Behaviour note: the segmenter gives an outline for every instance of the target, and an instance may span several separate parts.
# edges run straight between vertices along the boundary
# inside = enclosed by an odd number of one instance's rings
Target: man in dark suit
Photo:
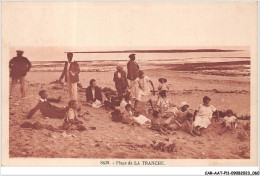
[[[79,77],[80,69],[78,63],[76,61],[72,62],[73,54],[74,53],[67,53],[68,62],[66,62],[61,76],[60,75],[59,81],[61,81],[64,77],[65,75],[65,82],[67,83],[68,89],[69,90],[70,100],[78,100],[77,86],[77,82],[79,82]]]
[[[114,74],[114,76],[113,81],[115,82],[115,86],[117,90],[118,94],[118,97],[121,98],[123,97],[123,94],[126,90],[128,86],[127,78],[126,76],[126,72],[124,71],[122,66],[118,66],[116,67],[117,71]]]
[[[12,94],[19,80],[21,85],[21,91],[22,97],[25,97],[25,77],[27,73],[30,69],[31,68],[31,64],[29,60],[25,57],[23,57],[23,51],[19,50],[17,50],[17,57],[12,58],[9,63],[10,72],[10,76],[12,79],[12,81],[10,91],[10,98],[12,98]]]
[[[98,101],[102,102],[102,97],[101,90],[98,86],[97,88],[96,81],[95,79],[91,79],[90,81],[90,85],[91,86],[87,87],[86,92],[86,99],[87,103],[92,104],[97,100],[100,100]]]
[[[137,98],[137,94],[136,90],[138,90],[138,89],[137,85],[138,86],[135,81],[135,79],[136,79],[138,75],[137,73],[139,70],[139,66],[135,61],[135,54],[130,54],[132,55],[129,55],[130,60],[127,64],[127,79],[129,80],[128,84],[130,91],[131,97],[132,99],[136,99]]]
[[[138,69],[139,71],[139,66],[135,61],[135,54],[130,54],[132,55],[129,55],[130,60],[127,64],[127,79],[132,80],[132,81],[136,79],[138,75],[137,76]]]
[[[58,97],[58,99],[52,98],[48,98],[48,96],[45,90],[41,90],[39,93],[40,99],[37,105],[32,109],[30,111],[27,116],[28,119],[32,118],[36,111],[40,110],[40,111],[44,117],[54,118],[58,118],[60,119],[64,118],[66,113],[66,109],[57,107],[51,104],[51,102],[58,103],[61,101],[61,96]]]

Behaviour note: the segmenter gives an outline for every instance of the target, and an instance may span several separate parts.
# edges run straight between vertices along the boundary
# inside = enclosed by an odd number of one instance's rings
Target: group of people
[[[218,116],[216,108],[210,104],[210,99],[207,95],[203,99],[203,103],[199,105],[195,111],[191,110],[189,104],[183,101],[179,106],[176,105],[167,97],[169,92],[169,86],[166,78],[159,78],[158,97],[155,105],[154,103],[153,105],[152,98],[155,94],[155,90],[154,85],[150,78],[144,74],[135,60],[135,54],[129,55],[130,60],[127,64],[127,73],[124,71],[122,66],[118,66],[117,65],[113,80],[117,91],[118,106],[113,102],[110,95],[107,93],[104,100],[101,89],[98,87],[95,79],[91,79],[89,87],[85,89],[87,105],[97,108],[104,106],[111,110],[118,111],[118,115],[122,117],[119,121],[128,125],[136,124],[143,125],[148,124],[152,130],[155,130],[164,133],[170,133],[171,130],[176,130],[181,129],[192,135],[201,135],[203,130],[211,124],[211,117]],[[57,103],[61,101],[61,97],[56,98],[48,98],[48,94],[45,90],[41,90],[39,93],[40,98],[38,104],[28,113],[27,118],[31,118],[38,109],[46,117],[64,119],[64,124],[78,124],[78,118],[80,115],[80,106],[78,102],[78,97],[77,84],[79,81],[80,68],[78,63],[73,61],[73,53],[67,53],[68,62],[66,62],[62,73],[59,79],[60,82],[65,76],[65,81],[67,85],[70,99],[66,108],[60,108],[51,104],[52,101]],[[31,63],[27,58],[23,57],[23,51],[19,50],[17,52],[17,56],[10,60],[9,65],[12,80],[10,92],[10,98],[12,98],[13,89],[20,80],[22,97],[25,97],[25,76],[31,67]],[[233,114],[232,110],[228,110],[227,115],[224,119],[225,126],[219,134],[221,135],[227,131],[235,128],[236,117]],[[137,110],[138,102],[148,102],[150,106],[147,110],[147,116],[151,116],[151,118],[147,118],[144,114],[140,114]],[[165,121],[161,119],[165,117]]]

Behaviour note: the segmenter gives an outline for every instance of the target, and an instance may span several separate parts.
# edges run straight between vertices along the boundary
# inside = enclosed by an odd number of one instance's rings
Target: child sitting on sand
[[[136,124],[143,125],[151,123],[151,120],[144,116],[140,114],[139,113],[132,110],[132,106],[129,104],[128,103],[125,107],[126,110],[123,115],[123,123],[130,124],[134,124],[134,123]]]
[[[111,97],[111,93],[110,92],[106,92],[105,95],[104,106],[106,110],[114,110],[115,108],[115,107],[112,102]]]
[[[121,112],[123,113],[125,109],[125,106],[128,104],[132,105],[130,99],[130,93],[128,92],[126,93],[125,93],[119,107]]]
[[[132,106],[129,104],[128,103],[125,107],[124,113],[123,114],[122,123],[130,125],[133,125],[134,123],[133,115]]]
[[[160,96],[160,92],[164,90],[167,92],[169,91],[169,85],[167,83],[167,79],[165,78],[161,78],[157,81],[159,81],[158,92],[159,92],[158,96],[158,100]]]
[[[236,126],[237,118],[233,115],[233,111],[230,109],[226,111],[226,115],[227,114],[224,118],[223,121],[225,125],[225,126],[222,131],[219,132],[219,135],[221,135],[230,130],[232,131],[232,134]]]
[[[77,110],[78,108],[78,104],[76,100],[70,100],[68,103],[67,112],[64,119],[64,123],[62,127],[63,129],[68,130],[77,130],[81,131],[85,130],[85,127],[79,124],[82,124],[82,122],[78,120],[78,114]]]
[[[161,113],[158,111],[154,110],[153,114],[153,118],[151,122],[152,125],[150,129],[153,130],[160,132],[164,134],[168,134],[167,133],[169,134],[169,130],[168,132],[167,128],[163,127],[163,125],[161,117]]]

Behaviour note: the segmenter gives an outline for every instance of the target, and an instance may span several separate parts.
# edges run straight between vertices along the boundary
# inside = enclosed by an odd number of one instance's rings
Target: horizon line
[[[244,51],[242,50],[232,50],[214,49],[172,49],[168,50],[126,50],[118,51],[120,50],[114,51],[66,51],[63,53],[178,53],[195,52],[229,52]]]

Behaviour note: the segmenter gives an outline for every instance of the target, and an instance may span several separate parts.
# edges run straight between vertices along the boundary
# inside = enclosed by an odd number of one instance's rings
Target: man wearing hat
[[[139,66],[135,61],[135,54],[130,54],[129,56],[130,60],[127,64],[127,78],[129,81],[128,86],[129,84],[130,93],[133,98],[135,97],[136,91],[137,89],[138,91],[138,84],[136,84],[135,79],[137,78],[138,74],[137,72],[139,71]]]
[[[79,83],[79,77],[80,69],[78,63],[76,61],[72,62],[73,54],[74,53],[67,53],[68,62],[65,62],[65,65],[62,74],[59,79],[60,82],[65,76],[65,82],[67,83],[70,99],[71,100],[78,100],[77,83],[78,81]]]
[[[12,81],[10,91],[10,97],[12,97],[12,94],[19,80],[21,85],[21,91],[22,97],[25,97],[25,77],[27,73],[30,69],[31,68],[31,64],[29,60],[25,57],[23,57],[23,53],[25,53],[21,50],[17,50],[17,56],[13,58],[9,61],[10,75],[10,76],[12,79]]]
[[[139,66],[135,61],[135,54],[130,54],[129,56],[130,60],[127,64],[127,79],[132,80],[132,81],[136,79],[138,75],[137,73],[139,70]]]
[[[61,101],[61,97],[60,95],[57,99],[53,98],[48,98],[48,95],[45,90],[41,90],[39,93],[40,99],[37,105],[32,109],[30,111],[27,116],[28,119],[32,118],[36,111],[40,110],[40,111],[44,117],[54,118],[58,118],[60,119],[64,118],[66,113],[66,109],[57,107],[51,104],[51,102],[58,103]]]
[[[114,77],[113,81],[115,82],[115,86],[117,90],[118,94],[118,97],[121,98],[123,97],[123,94],[126,90],[128,86],[127,78],[126,76],[126,72],[124,71],[122,66],[118,66],[116,67],[117,71],[114,73]]]

